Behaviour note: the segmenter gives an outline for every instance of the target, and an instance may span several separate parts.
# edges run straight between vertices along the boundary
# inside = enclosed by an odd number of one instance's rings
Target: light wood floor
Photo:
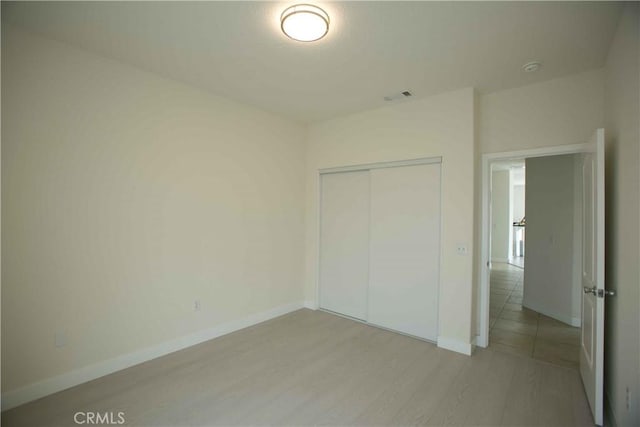
[[[33,426],[74,425],[73,416],[76,411],[125,412],[126,425],[190,426],[203,425],[562,425],[593,425],[577,370],[558,366],[521,356],[488,350],[478,350],[470,357],[439,349],[434,345],[326,313],[304,309],[255,326],[116,373],[2,413],[2,426]]]

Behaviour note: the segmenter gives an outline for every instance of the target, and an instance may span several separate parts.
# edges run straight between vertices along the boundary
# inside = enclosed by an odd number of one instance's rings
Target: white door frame
[[[587,151],[588,144],[573,144],[507,152],[487,153],[482,155],[482,189],[481,198],[482,202],[481,217],[481,232],[480,255],[478,259],[479,306],[479,334],[476,339],[476,346],[487,347],[489,343],[489,292],[490,238],[491,227],[490,218],[490,195],[491,167],[494,162],[559,155],[582,153]]]

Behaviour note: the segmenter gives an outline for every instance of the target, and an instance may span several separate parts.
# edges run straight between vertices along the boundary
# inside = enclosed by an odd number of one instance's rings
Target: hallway
[[[526,308],[522,306],[523,290],[523,269],[508,264],[494,263],[491,270],[490,291],[490,340],[489,348],[498,351],[526,356],[565,367],[578,368],[579,360],[580,328],[574,327]]]

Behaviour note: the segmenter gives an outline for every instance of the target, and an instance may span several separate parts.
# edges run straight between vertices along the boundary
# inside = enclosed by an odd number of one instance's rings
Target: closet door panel
[[[370,323],[434,341],[437,339],[437,320],[440,244],[440,163],[371,170],[371,192],[368,311],[368,319]]]
[[[369,171],[359,171],[321,175],[320,261],[320,307],[332,311],[366,321],[366,313],[369,264]]]

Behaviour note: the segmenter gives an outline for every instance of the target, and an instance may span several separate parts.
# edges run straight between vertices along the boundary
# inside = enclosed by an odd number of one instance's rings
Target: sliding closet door
[[[371,170],[370,253],[370,270],[368,300],[368,322],[430,340],[437,340],[437,317],[440,239],[440,164],[426,164],[424,165],[397,167]]]
[[[367,288],[368,284],[369,224],[369,171],[364,171],[325,174],[321,176],[320,253],[320,308],[332,311],[366,321]]]

